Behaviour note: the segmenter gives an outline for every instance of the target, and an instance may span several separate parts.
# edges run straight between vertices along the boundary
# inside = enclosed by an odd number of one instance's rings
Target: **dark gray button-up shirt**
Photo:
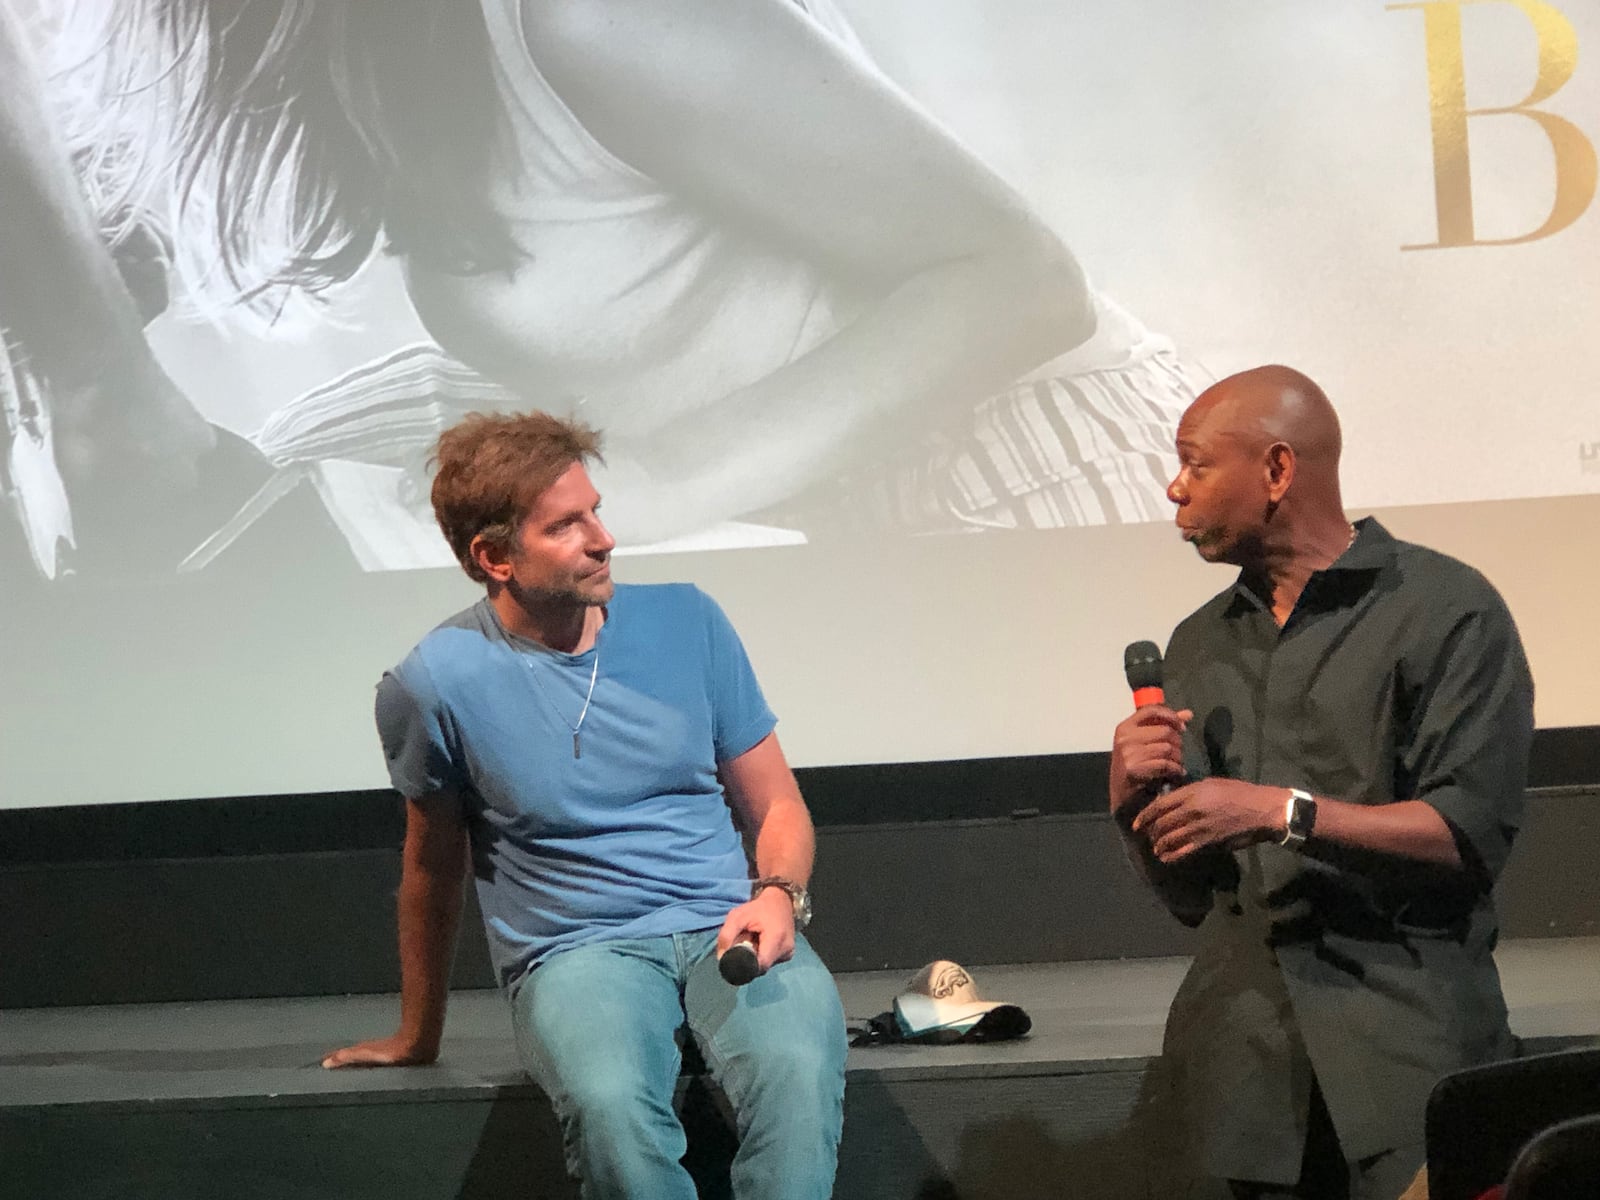
[[[1440,811],[1457,837],[1466,870],[1456,871],[1311,841],[1303,853],[1264,843],[1230,854],[1214,852],[1169,877],[1174,912],[1201,919],[1201,948],[1169,1016],[1166,1053],[1180,1084],[1204,1169],[1225,1177],[1290,1182],[1298,1179],[1313,1071],[1349,1160],[1420,1142],[1426,1096],[1441,1073],[1510,1052],[1505,1006],[1491,952],[1498,931],[1490,893],[1519,823],[1532,729],[1532,683],[1514,623],[1498,593],[1477,571],[1442,554],[1397,540],[1368,518],[1344,556],[1309,580],[1290,618],[1280,630],[1267,603],[1241,579],[1180,624],[1167,654],[1167,703],[1195,711],[1186,736],[1185,762],[1191,777],[1225,776],[1368,805],[1420,798]]]

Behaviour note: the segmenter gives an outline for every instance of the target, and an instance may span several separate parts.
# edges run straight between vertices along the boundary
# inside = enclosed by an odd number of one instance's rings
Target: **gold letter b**
[[[1595,148],[1578,128],[1566,119],[1531,107],[1548,99],[1570,80],[1575,70],[1578,50],[1576,32],[1563,14],[1544,0],[1424,0],[1390,5],[1388,10],[1421,9],[1424,13],[1430,95],[1438,242],[1404,247],[1409,250],[1480,245],[1510,245],[1535,241],[1552,235],[1571,225],[1587,208],[1596,193],[1597,165]],[[1556,175],[1555,200],[1547,221],[1532,233],[1504,239],[1479,239],[1475,236],[1468,136],[1470,117],[1513,114],[1532,119],[1543,129],[1554,151]],[[1522,11],[1534,26],[1538,41],[1538,77],[1528,97],[1518,105],[1467,109],[1461,22],[1461,6],[1476,3],[1510,3]]]

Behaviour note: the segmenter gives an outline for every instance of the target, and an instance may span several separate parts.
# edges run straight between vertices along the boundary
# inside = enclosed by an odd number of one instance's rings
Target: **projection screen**
[[[1248,365],[1285,361],[1321,381],[1343,416],[1346,503],[1483,568],[1505,593],[1530,645],[1543,725],[1600,724],[1592,609],[1600,499],[1600,239],[1595,214],[1600,8],[1570,0],[1261,3],[1257,0],[584,0],[0,0],[0,807],[344,790],[385,783],[370,719],[373,682],[431,626],[475,597],[430,519],[427,453],[438,432],[469,411],[539,408],[591,422],[607,439],[597,471],[624,581],[692,579],[718,597],[743,633],[797,764],[881,762],[1103,749],[1122,710],[1121,645],[1156,637],[1229,580],[1177,540],[1165,496],[1177,415],[1207,383]]]

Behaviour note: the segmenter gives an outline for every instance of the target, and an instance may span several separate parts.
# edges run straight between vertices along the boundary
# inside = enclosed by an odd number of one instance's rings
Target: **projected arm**
[[[45,108],[43,81],[27,49],[21,24],[0,0],[0,214],[0,327],[7,331],[15,353],[47,385],[60,471],[72,499],[80,533],[95,541],[95,523],[138,530],[140,518],[196,484],[196,460],[214,446],[214,433],[160,367],[143,336],[143,318],[95,224],[68,155]]]
[[[1095,323],[1086,283],[1073,257],[1021,198],[898,90],[860,65],[790,4],[741,0],[575,0],[555,5],[524,0],[529,52],[586,126],[620,158],[767,245],[806,256],[864,300],[856,319],[786,366],[633,443],[622,428],[609,429],[608,518],[629,539],[662,536],[768,505],[927,429],[943,416],[983,398],[1089,336]]]
[[[324,1067],[411,1065],[432,1062],[437,1058],[445,1020],[450,971],[461,910],[466,866],[467,836],[458,805],[445,798],[408,801],[402,874],[398,900],[398,919],[401,974],[401,1017],[398,1032],[388,1037],[366,1041],[330,1053],[321,1061]]]
[[[719,768],[731,804],[754,839],[756,875],[782,878],[803,887],[809,882],[814,856],[814,833],[810,817],[775,733],[769,735],[752,748]],[[718,936],[718,951],[725,950],[742,935],[755,934],[762,970],[792,956],[795,934],[793,908],[789,895],[779,888],[766,888],[749,902],[731,909]]]

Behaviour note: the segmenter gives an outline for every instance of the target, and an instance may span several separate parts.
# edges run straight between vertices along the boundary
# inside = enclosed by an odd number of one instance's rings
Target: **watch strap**
[[[1316,815],[1316,802],[1314,796],[1304,789],[1290,788],[1287,794],[1285,804],[1285,830],[1279,844],[1298,851],[1312,834]]]
[[[761,891],[769,887],[775,887],[785,892],[790,898],[793,910],[796,931],[804,929],[811,919],[811,902],[809,892],[804,886],[779,876],[763,876],[753,881],[751,893],[752,899],[759,895]]]

